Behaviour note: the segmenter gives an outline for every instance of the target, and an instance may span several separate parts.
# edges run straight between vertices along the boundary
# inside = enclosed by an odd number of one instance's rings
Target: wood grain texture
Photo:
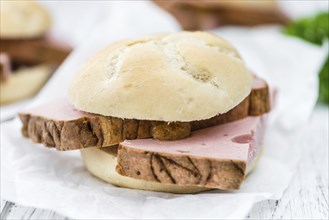
[[[282,198],[278,201],[270,200],[261,202],[255,205],[247,217],[247,219],[329,219],[328,190],[328,169],[329,165],[328,158],[329,139],[328,132],[329,116],[329,108],[324,106],[317,106],[314,113],[306,133],[311,134],[304,136],[301,147],[304,151],[302,159],[298,166],[297,171],[289,187],[284,193]],[[16,205],[10,202],[1,201],[1,219],[68,219],[54,212]]]
[[[6,219],[10,220],[15,219],[40,219],[44,220],[53,219],[59,220],[64,219],[69,219],[65,217],[58,214],[54,212],[45,210],[26,207],[15,205],[14,203],[8,202],[4,202],[5,204],[2,210],[1,209],[1,214],[0,219],[2,220]]]
[[[247,217],[251,219],[329,219],[328,190],[328,149],[329,145],[328,126],[329,120],[328,115],[329,108],[324,106],[317,106],[312,117],[311,122],[308,127],[306,133],[311,135],[305,135],[302,142],[303,155],[296,172],[289,187],[285,192],[281,200],[277,201],[266,201],[256,204]]]

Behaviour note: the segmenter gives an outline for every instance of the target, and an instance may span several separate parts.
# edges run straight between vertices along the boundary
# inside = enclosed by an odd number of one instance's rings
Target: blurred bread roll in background
[[[284,24],[288,22],[289,18],[279,9],[276,0],[266,0],[262,1],[256,0],[214,0],[210,1],[204,0],[196,1],[176,0],[172,1],[154,0],[156,4],[170,13],[178,20],[184,30],[203,30],[210,29],[229,24],[235,25],[252,26],[266,24],[274,24],[272,23]]]
[[[41,5],[36,2],[31,0],[27,1],[17,1],[12,0],[8,1],[1,1],[0,13],[1,17],[0,22],[0,38],[20,38],[35,38],[41,36],[49,30],[51,26],[51,19],[49,15],[45,9]]]
[[[8,74],[6,78],[0,82],[0,105],[6,104],[17,101],[22,100],[34,96],[42,87],[52,74],[53,69],[48,65],[41,64],[32,66],[24,67],[11,71],[7,72],[3,72],[2,74]]]

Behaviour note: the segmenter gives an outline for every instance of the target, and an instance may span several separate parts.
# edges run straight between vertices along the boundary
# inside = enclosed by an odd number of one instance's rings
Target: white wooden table
[[[303,152],[303,156],[300,162],[296,173],[290,185],[280,200],[276,201],[271,200],[261,202],[255,205],[247,217],[249,219],[329,219],[328,186],[328,174],[329,164],[328,159],[329,137],[328,135],[329,131],[329,107],[318,105],[315,109],[305,136],[304,137],[303,145],[300,147]],[[69,219],[52,211],[20,206],[10,202],[5,201],[1,201],[1,214],[0,219]]]

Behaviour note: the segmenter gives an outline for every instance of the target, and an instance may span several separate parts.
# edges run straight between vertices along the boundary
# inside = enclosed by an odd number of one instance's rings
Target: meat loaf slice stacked
[[[209,119],[189,122],[171,122],[125,119],[118,118],[89,113],[78,110],[65,98],[56,100],[33,109],[21,112],[19,116],[23,124],[22,131],[24,136],[31,139],[36,143],[42,143],[48,147],[54,147],[58,150],[72,150],[91,147],[105,147],[117,145],[125,140],[152,138],[160,140],[174,140],[183,139],[191,135],[191,131],[197,130],[230,122],[245,118],[248,116],[258,116],[270,111],[269,90],[266,82],[259,78],[254,78],[252,90],[248,97],[235,107],[226,113],[218,115]]]
[[[256,160],[256,156],[261,147],[263,130],[265,120],[262,115],[266,114],[270,109],[270,99],[268,85],[264,80],[254,77],[251,94],[238,105],[228,112],[205,120],[186,122],[174,122],[170,123],[158,121],[136,120],[124,119],[83,112],[76,109],[65,98],[53,101],[37,108],[22,112],[18,115],[23,123],[22,134],[36,143],[42,143],[48,147],[53,147],[60,151],[93,148],[81,152],[86,157],[94,151],[101,151],[98,153],[108,154],[108,148],[112,148],[111,153],[118,159],[117,172],[124,176],[150,181],[154,181],[166,184],[191,185],[200,186],[208,188],[233,189],[239,188],[245,176],[249,172]],[[208,140],[204,137],[210,134],[215,138]],[[164,145],[158,143],[163,143],[155,140],[167,140]],[[236,126],[240,130],[233,130]]]

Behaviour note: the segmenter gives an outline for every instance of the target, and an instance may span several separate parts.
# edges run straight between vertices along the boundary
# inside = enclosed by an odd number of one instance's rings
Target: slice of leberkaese
[[[160,140],[172,140],[183,139],[189,136],[192,131],[230,122],[244,118],[249,115],[253,116],[262,115],[270,110],[269,91],[267,83],[263,80],[259,78],[254,78],[251,92],[248,97],[231,110],[223,114],[218,115],[209,119],[189,122],[170,122],[128,119],[124,119],[83,112],[76,109],[65,98],[59,99],[35,108],[20,112],[19,116],[23,124],[22,131],[23,135],[37,143],[42,143],[48,147],[54,147],[58,150],[72,150],[90,147],[104,147],[116,145],[125,140],[149,138],[154,138]]]
[[[250,117],[238,121],[201,130],[192,132],[192,136],[185,140],[171,141],[157,141],[153,139],[124,141],[120,146],[114,146],[102,148],[90,148],[82,149],[81,153],[86,167],[91,174],[105,181],[115,185],[123,187],[165,192],[178,193],[193,193],[213,189],[235,190],[239,189],[246,175],[251,172],[261,154],[261,148],[263,140],[265,116],[260,117]]]
[[[265,119],[266,115],[254,117],[250,116],[244,119],[195,131],[186,139],[171,141],[162,141],[150,139],[127,140],[119,144],[117,156],[117,165],[116,169],[119,174],[137,179],[162,183],[163,184],[172,184],[231,190],[239,189],[246,175],[251,169],[256,160],[260,154],[265,126]]]
[[[9,54],[10,58],[19,64],[30,64],[28,65],[44,64],[53,65],[57,66],[61,64],[69,54],[71,51],[71,47],[65,43],[52,38],[48,36],[44,37],[32,39],[1,39],[0,44],[0,52]]]

